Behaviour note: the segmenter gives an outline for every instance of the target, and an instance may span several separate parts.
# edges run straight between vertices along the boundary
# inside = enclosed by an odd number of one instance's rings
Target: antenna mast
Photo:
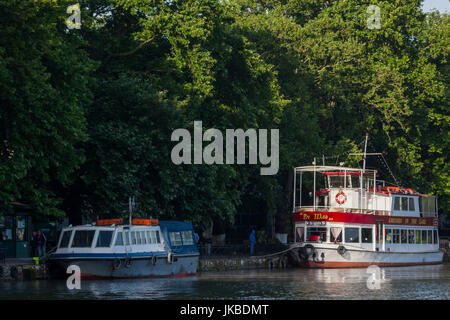
[[[366,133],[365,142],[364,152],[363,161],[363,170],[365,170],[366,164],[366,155],[367,147],[368,137],[368,133]]]

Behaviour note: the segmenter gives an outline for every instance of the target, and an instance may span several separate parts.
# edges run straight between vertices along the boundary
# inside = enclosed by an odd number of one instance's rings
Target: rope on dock
[[[283,254],[292,250],[301,246],[298,244],[294,244],[289,247],[289,248],[282,251],[266,255],[260,256],[250,256],[250,258],[255,259],[262,259],[271,257]]]

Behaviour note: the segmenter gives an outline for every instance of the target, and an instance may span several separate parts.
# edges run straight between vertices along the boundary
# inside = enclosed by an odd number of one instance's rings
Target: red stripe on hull
[[[323,262],[306,261],[298,263],[300,267],[305,268],[366,268],[372,265],[375,265],[381,267],[400,267],[409,266],[428,265],[432,265],[441,264],[443,261],[431,262],[409,263],[402,263],[368,262]]]
[[[97,280],[118,279],[140,279],[157,278],[178,277],[182,277],[196,275],[195,271],[194,273],[183,273],[164,275],[159,275],[139,276],[121,277],[101,276],[86,274],[81,274],[81,279],[86,280]]]

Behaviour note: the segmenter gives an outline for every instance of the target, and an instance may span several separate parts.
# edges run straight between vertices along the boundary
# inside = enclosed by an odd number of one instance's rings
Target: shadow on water
[[[38,281],[6,282],[0,283],[0,299],[163,299],[365,299],[450,299],[450,264],[443,265],[389,268],[380,268],[380,289],[368,289],[368,280],[371,275],[366,269],[298,269],[276,270],[247,270],[228,272],[205,272],[194,276],[179,278],[119,280],[88,280],[82,281],[80,290],[68,290],[65,280],[46,280]]]

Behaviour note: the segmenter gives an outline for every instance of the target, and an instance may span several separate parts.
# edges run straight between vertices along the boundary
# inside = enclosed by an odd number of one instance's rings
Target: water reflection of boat
[[[385,182],[377,179],[377,171],[365,169],[365,162],[362,169],[326,166],[316,166],[315,161],[313,166],[295,168],[294,189],[294,203],[295,243],[291,247],[292,255],[300,267],[329,268],[366,267],[370,265],[387,266],[404,266],[442,263],[443,253],[439,248],[437,202],[436,197],[419,193],[409,188],[385,186]]]
[[[162,221],[147,219],[133,219],[132,225],[122,225],[122,219],[113,219],[109,220],[99,220],[93,224],[65,228],[61,234],[56,252],[50,255],[49,259],[51,272],[56,275],[66,275],[67,266],[76,265],[80,268],[82,278],[129,278],[160,277],[178,275],[189,275],[197,273],[198,259],[199,253],[193,237],[193,229],[190,223],[175,221]]]

